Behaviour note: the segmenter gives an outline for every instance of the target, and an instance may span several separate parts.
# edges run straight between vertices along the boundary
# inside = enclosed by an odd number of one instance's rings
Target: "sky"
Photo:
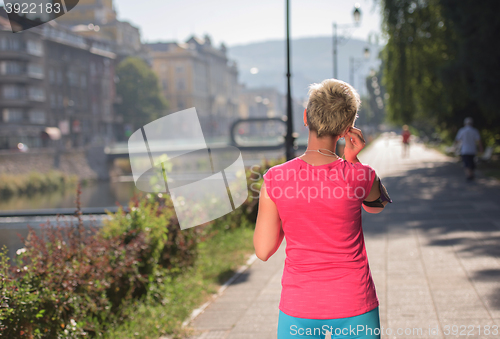
[[[168,41],[183,41],[192,35],[202,36],[208,33],[214,43],[219,44],[223,42],[229,46],[285,38],[285,0],[253,0],[249,1],[233,0],[120,0],[114,0],[114,5],[120,20],[128,21],[141,29],[143,42]],[[332,25],[334,21],[339,25],[352,25],[354,21],[352,14],[355,4],[359,2],[362,18],[359,27],[352,29],[339,29],[339,35],[344,33],[356,38],[366,40],[369,34],[380,34],[381,19],[380,6],[376,5],[377,0],[290,0],[291,14],[291,37],[296,38],[332,35]]]
[[[212,0],[208,1],[192,0],[115,0],[114,4],[120,20],[126,20],[140,27],[144,42],[165,41],[183,41],[193,34],[200,36],[208,33],[216,44],[223,42],[228,46],[268,40],[283,39],[285,35],[285,0],[253,0],[249,1],[227,0]],[[353,37],[366,40],[370,33],[380,33],[381,18],[380,7],[375,5],[376,0],[290,0],[291,22],[291,37],[295,38],[332,35],[332,24],[335,20],[338,25],[347,24],[353,24],[353,12],[355,4],[359,3],[363,15],[359,27],[348,32]],[[340,34],[346,30],[339,30]]]

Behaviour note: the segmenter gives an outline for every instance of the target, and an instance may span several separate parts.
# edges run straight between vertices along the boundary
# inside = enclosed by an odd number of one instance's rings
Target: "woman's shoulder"
[[[297,167],[299,158],[293,158],[293,159],[286,161],[286,162],[275,165],[266,170],[265,173],[282,171],[288,169]]]
[[[360,162],[354,163],[347,161],[343,161],[341,167],[345,173],[347,178],[347,174],[351,174],[350,177],[355,178],[359,181],[364,181],[366,180],[371,182],[376,175],[376,171],[370,165]]]
[[[355,163],[344,160],[343,163],[344,167],[349,168],[367,170],[374,170],[371,166],[365,163],[359,162],[357,162]]]

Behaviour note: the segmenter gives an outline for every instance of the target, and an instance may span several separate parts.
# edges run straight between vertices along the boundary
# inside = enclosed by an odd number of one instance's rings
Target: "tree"
[[[496,17],[500,4],[494,1],[487,1],[480,4],[469,1],[437,0],[383,0],[384,30],[388,37],[388,42],[383,52],[385,85],[389,94],[387,111],[391,120],[397,123],[424,122],[428,125],[432,125],[445,136],[452,137],[463,124],[463,119],[467,116],[473,116],[476,126],[484,131],[500,133],[500,104],[495,98],[495,94],[500,90],[499,69],[496,63],[500,56],[500,50],[495,43],[495,35],[499,28],[499,21]]]
[[[118,65],[116,73],[118,77],[118,82],[116,87],[117,95],[121,98],[121,102],[117,107],[117,113],[123,117],[124,123],[131,124],[133,131],[154,120],[165,114],[167,107],[167,101],[162,95],[159,88],[157,76],[155,74],[143,60],[133,57],[128,57]]]
[[[488,0],[479,2],[465,1],[440,0],[443,15],[451,25],[456,37],[457,53],[454,64],[450,66],[442,81],[447,85],[454,83],[455,74],[460,74],[462,84],[466,87],[467,105],[461,107],[470,110],[469,112],[458,112],[460,117],[473,116],[475,125],[483,129],[483,137],[500,133],[500,102],[496,99],[500,89],[500,68],[497,63],[500,58],[500,49],[497,44],[498,34],[500,30],[500,21],[498,15],[500,8],[500,2],[493,0]]]

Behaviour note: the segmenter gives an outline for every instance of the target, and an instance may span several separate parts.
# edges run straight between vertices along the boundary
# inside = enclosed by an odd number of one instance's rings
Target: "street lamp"
[[[369,59],[370,57],[370,49],[367,47],[364,48],[364,52],[363,54],[365,59]]]
[[[355,9],[353,13],[354,22],[359,23],[361,19],[361,12],[359,8],[360,8],[360,4],[358,3],[355,4]]]
[[[349,58],[349,69],[350,73],[349,82],[354,88],[354,74],[363,64],[364,63],[369,60],[370,56],[370,51],[368,47],[364,47],[363,53],[364,59],[359,59],[352,57]]]
[[[354,24],[347,24],[339,25],[335,22],[333,22],[333,78],[338,79],[337,63],[338,45],[339,43],[347,41],[349,39],[344,36],[340,39],[338,38],[337,29],[340,28],[349,28],[358,27],[360,23],[361,19],[361,15],[360,4],[356,3],[354,8],[353,15]]]
[[[285,138],[285,147],[286,161],[290,160],[294,158],[294,144],[295,136],[293,132],[293,120],[292,109],[291,86],[290,56],[290,30],[289,26],[290,20],[290,11],[289,0],[286,0],[286,47],[287,69],[286,78],[287,76],[287,118],[286,122],[287,126],[287,130]]]

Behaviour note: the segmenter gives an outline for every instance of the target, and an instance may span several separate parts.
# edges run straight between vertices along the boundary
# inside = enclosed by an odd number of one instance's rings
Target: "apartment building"
[[[113,104],[115,99],[114,62],[116,55],[111,44],[90,38],[83,37],[53,22],[48,23],[16,34],[12,33],[10,24],[2,8],[0,10],[0,149],[14,149],[20,142],[31,148],[44,147],[53,147],[58,143],[68,148],[110,142],[113,138],[113,129],[120,121],[113,113]]]
[[[213,45],[209,36],[205,36],[203,39],[193,36],[185,42],[163,42],[146,44],[150,57],[150,62],[154,71],[158,77],[162,92],[169,103],[169,112],[176,112],[187,108],[195,107],[199,116],[203,130],[207,137],[217,139],[226,140],[232,121],[238,118],[238,84],[237,80],[238,74],[236,63],[228,60],[226,47],[222,44],[218,47]]]

